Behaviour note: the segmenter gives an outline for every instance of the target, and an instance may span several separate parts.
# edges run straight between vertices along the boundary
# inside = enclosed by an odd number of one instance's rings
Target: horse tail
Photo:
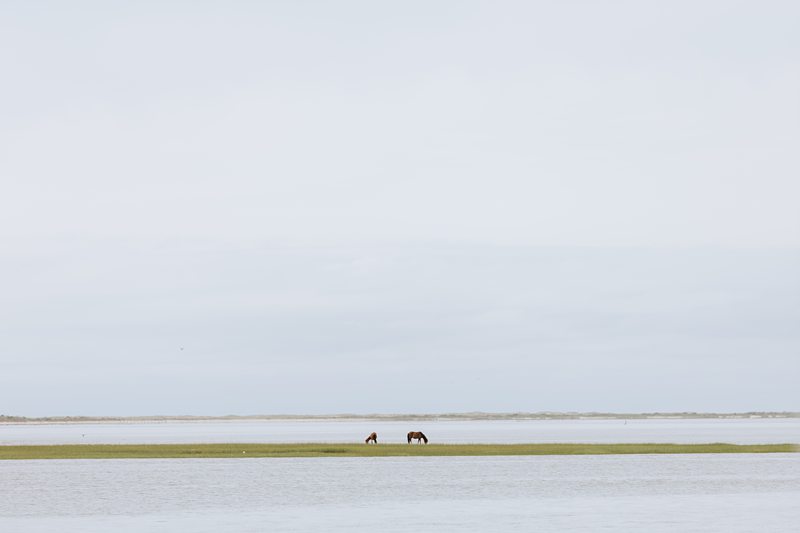
[[[427,437],[423,434],[425,433],[420,432],[419,434],[422,438],[425,444],[429,443]]]
[[[413,432],[409,432],[407,436],[407,440],[408,444],[410,444],[412,440],[412,438]]]

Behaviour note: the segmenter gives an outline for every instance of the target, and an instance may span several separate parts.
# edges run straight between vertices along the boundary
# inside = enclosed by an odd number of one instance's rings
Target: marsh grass
[[[492,456],[515,455],[572,455],[726,453],[783,453],[800,451],[796,444],[773,444],[741,445],[720,443],[698,444],[643,443],[601,444],[550,443],[536,444],[380,444],[376,445],[331,443],[245,444],[230,443],[226,444],[171,444],[65,445],[0,446],[0,460],[25,459],[111,459],[134,458],[213,458],[284,457],[387,457],[410,456]]]

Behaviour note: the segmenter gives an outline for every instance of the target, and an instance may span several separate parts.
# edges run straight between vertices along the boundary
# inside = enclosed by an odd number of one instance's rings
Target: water
[[[584,531],[715,532],[794,531],[800,520],[800,454],[501,457],[449,457],[191,460],[0,461],[0,531],[29,533],[166,532],[369,531]],[[240,442],[354,442],[377,430],[381,442],[405,442],[406,431],[424,430],[433,442],[706,442],[767,443],[800,442],[800,419],[664,419],[656,420],[399,421],[381,422],[359,420],[223,421],[136,423],[0,425],[0,444]]]
[[[658,442],[697,443],[720,442],[744,444],[763,443],[800,443],[800,418],[781,419],[683,419],[595,420],[448,421],[293,420],[289,421],[264,420],[137,423],[49,424],[0,424],[0,444],[134,443],[263,442],[362,442],[371,431],[377,431],[380,442],[405,442],[407,431],[421,430],[435,443],[494,443],[583,442],[607,443],[624,442]]]
[[[439,531],[480,532],[493,531],[584,532],[593,531],[710,532],[796,531],[800,518],[800,454],[695,455],[346,458],[100,460],[0,461],[0,531],[27,533],[115,533],[187,531],[201,533],[296,531]]]

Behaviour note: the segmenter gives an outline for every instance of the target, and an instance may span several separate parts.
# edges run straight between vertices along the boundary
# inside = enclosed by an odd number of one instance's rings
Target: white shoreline
[[[169,423],[265,421],[307,421],[312,422],[327,421],[331,422],[374,421],[511,421],[538,420],[687,420],[710,419],[791,419],[800,418],[800,412],[757,412],[735,413],[568,413],[547,412],[543,413],[453,413],[431,414],[368,414],[364,415],[348,414],[322,415],[229,415],[225,416],[181,415],[117,417],[68,416],[62,417],[24,417],[0,416],[0,425],[49,425],[72,424],[126,424]]]

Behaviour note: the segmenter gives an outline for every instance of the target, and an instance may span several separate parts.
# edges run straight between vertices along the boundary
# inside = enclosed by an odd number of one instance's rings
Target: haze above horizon
[[[317,3],[45,3],[7,2],[0,9],[0,184],[0,411],[8,416],[127,415],[156,412],[220,415],[252,412],[677,411],[798,411],[796,384],[800,375],[800,159],[800,69],[800,5],[792,2],[561,2]]]

